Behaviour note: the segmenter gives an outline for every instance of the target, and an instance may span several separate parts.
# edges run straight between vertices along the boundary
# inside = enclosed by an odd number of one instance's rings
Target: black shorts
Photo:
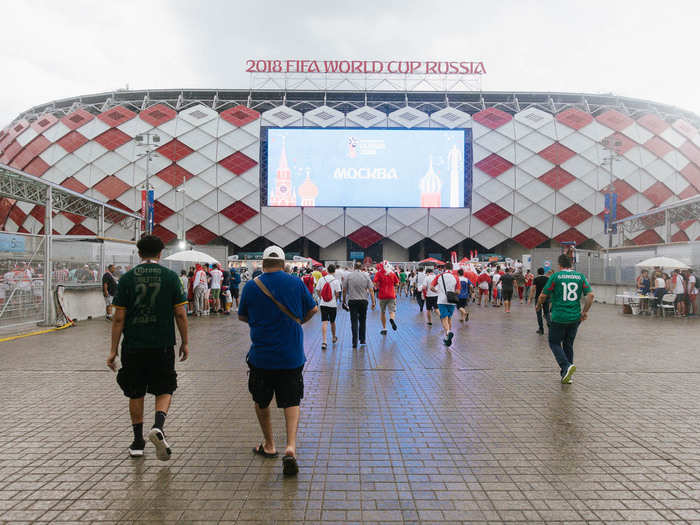
[[[177,388],[177,374],[175,370],[175,356],[173,347],[154,349],[122,349],[121,362],[122,366],[117,374],[117,382],[126,396],[132,399],[143,398],[147,392],[154,395],[172,394]]]
[[[238,299],[239,297],[239,289],[238,285],[235,285],[230,288],[231,294],[233,298]]]
[[[502,290],[502,299],[505,301],[512,301],[512,299],[514,291],[512,289],[510,290]]]
[[[434,296],[430,297],[426,297],[426,309],[430,311],[431,310],[436,310],[438,309],[437,302],[438,297],[437,296]]]
[[[321,306],[321,317],[322,321],[329,321],[333,324],[335,322],[337,313],[337,307]]]
[[[687,294],[677,294],[675,298],[674,304],[676,304],[676,305],[681,302],[686,302],[687,300]]]
[[[457,305],[458,308],[466,308],[466,307],[468,303],[468,298],[459,298]]]
[[[254,401],[262,408],[267,408],[275,395],[278,408],[287,408],[299,405],[304,393],[304,385],[302,371],[304,366],[294,369],[287,369],[277,370],[256,368],[248,362],[249,371],[248,387]]]

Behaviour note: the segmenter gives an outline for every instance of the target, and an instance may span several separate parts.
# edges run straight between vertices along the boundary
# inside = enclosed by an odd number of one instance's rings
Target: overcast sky
[[[483,1],[463,0],[338,1],[326,0],[211,0],[119,0],[115,1],[59,0],[0,0],[0,62],[2,69],[0,88],[0,122],[3,126],[29,107],[56,99],[116,89],[128,84],[130,88],[249,88],[249,76],[244,71],[246,58],[303,58],[484,60],[487,72],[481,89],[498,91],[523,90],[613,93],[667,103],[700,113],[700,73],[696,64],[700,15],[700,1],[592,0]]]

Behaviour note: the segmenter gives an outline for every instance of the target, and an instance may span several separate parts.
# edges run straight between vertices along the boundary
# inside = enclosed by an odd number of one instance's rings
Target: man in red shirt
[[[382,327],[381,334],[386,336],[386,310],[389,309],[390,322],[393,330],[397,330],[397,325],[395,321],[396,307],[396,293],[399,283],[399,278],[386,263],[377,273],[374,279],[374,283],[378,290],[378,294],[380,309],[380,316]]]
[[[479,291],[479,305],[481,306],[483,302],[483,297],[486,296],[486,306],[488,306],[490,299],[489,294],[489,290],[491,282],[491,279],[485,269],[479,275],[477,280]]]

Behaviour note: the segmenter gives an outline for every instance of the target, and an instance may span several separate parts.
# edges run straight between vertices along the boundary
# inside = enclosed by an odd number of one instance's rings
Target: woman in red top
[[[528,270],[525,275],[524,286],[525,296],[527,299],[528,304],[530,301],[530,288],[532,285],[534,281],[534,274],[532,274],[530,270]]]

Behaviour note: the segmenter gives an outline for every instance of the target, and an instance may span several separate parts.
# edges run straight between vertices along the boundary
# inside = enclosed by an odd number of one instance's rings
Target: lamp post
[[[145,152],[138,154],[139,157],[146,157],[146,177],[145,181],[146,201],[145,213],[144,216],[146,233],[150,235],[152,232],[152,220],[149,220],[150,204],[149,200],[150,194],[150,162],[153,155],[157,155],[154,152],[155,147],[160,143],[160,137],[157,133],[151,132],[145,132],[134,137],[138,147],[139,146],[145,148]]]
[[[182,236],[179,242],[179,248],[182,250],[186,249],[187,244],[186,239],[186,190],[185,186],[187,177],[183,176],[183,182],[181,187],[176,190],[177,193],[183,192],[182,209]]]
[[[617,207],[614,190],[613,163],[621,159],[621,155],[619,151],[622,146],[622,141],[618,138],[607,137],[603,139],[601,143],[604,149],[609,152],[603,161],[603,165],[609,164],[610,181],[606,192],[608,203],[607,202],[608,212],[608,248],[612,248],[613,234],[612,220],[616,214],[613,210]]]

